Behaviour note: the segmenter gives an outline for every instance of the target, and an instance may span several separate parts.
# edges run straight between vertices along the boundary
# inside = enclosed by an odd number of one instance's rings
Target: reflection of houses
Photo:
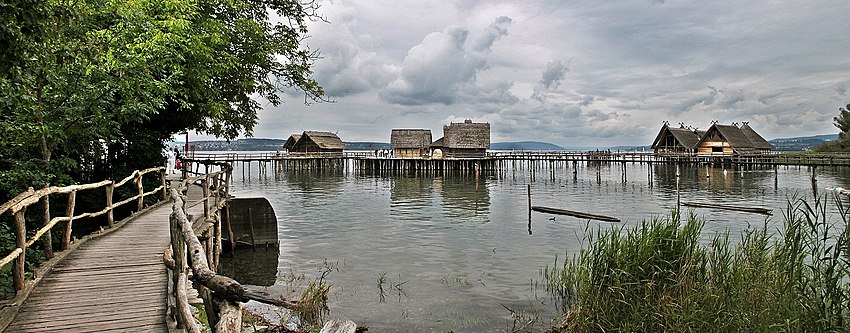
[[[774,147],[751,128],[747,122],[743,122],[743,126],[738,127],[736,123],[728,125],[713,124],[697,144],[697,154],[700,156],[727,156],[744,155],[763,154],[768,152]]]
[[[451,123],[443,127],[444,136],[431,144],[432,157],[437,158],[443,157],[450,158],[480,158],[486,156],[486,151],[490,146],[490,123],[474,123],[470,120],[465,120],[464,123]]]
[[[312,153],[335,154],[342,154],[345,147],[344,143],[341,140],[336,134],[330,132],[312,131],[305,131],[295,142],[289,151],[295,153]],[[293,139],[294,135],[289,139]]]
[[[290,152],[294,152],[294,147],[297,142],[301,137],[303,135],[299,134],[292,134],[283,145],[283,148]]]
[[[680,123],[680,127],[670,127],[666,121],[652,145],[653,150],[657,154],[693,155],[696,151],[696,146],[705,131],[698,131],[694,128],[686,127]]]
[[[393,129],[391,133],[391,145],[395,156],[402,158],[418,158],[428,155],[429,147],[431,144],[432,136],[430,130],[420,129]]]

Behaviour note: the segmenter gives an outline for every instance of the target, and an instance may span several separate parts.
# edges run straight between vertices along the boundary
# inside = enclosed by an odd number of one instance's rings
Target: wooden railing
[[[51,230],[57,225],[61,223],[65,224],[64,237],[62,243],[62,250],[68,250],[72,243],[73,222],[80,219],[97,217],[106,214],[107,218],[107,227],[112,228],[114,224],[114,216],[113,212],[116,208],[135,201],[137,205],[137,211],[144,209],[144,200],[146,196],[161,193],[160,201],[167,199],[165,167],[155,167],[143,170],[137,170],[124,179],[117,182],[106,180],[96,183],[58,187],[53,186],[35,190],[31,188],[0,206],[0,215],[8,213],[14,217],[16,248],[10,253],[0,260],[0,267],[14,261],[12,268],[14,287],[17,294],[26,287],[25,275],[25,258],[26,250],[44,237],[44,247],[48,250],[52,248],[52,241]],[[50,218],[49,209],[45,209],[45,225],[41,228],[27,241],[26,236],[26,212],[28,207],[43,200],[49,200],[49,196],[67,194],[67,203],[66,216]],[[99,188],[105,188],[105,203],[104,208],[98,211],[75,214],[77,192],[81,191],[92,190]],[[115,189],[129,183],[131,180],[136,186],[138,194],[118,202],[113,202]],[[143,176],[150,173],[158,173],[161,185],[145,193],[143,182]]]
[[[200,332],[200,328],[193,317],[187,295],[187,288],[190,268],[194,282],[194,286],[203,300],[210,327],[216,332],[233,332],[241,329],[241,307],[239,302],[248,300],[241,285],[233,279],[216,273],[218,267],[221,250],[222,216],[221,211],[227,204],[232,167],[225,163],[208,163],[207,168],[211,165],[218,166],[221,170],[186,178],[177,187],[170,190],[172,213],[170,217],[171,245],[165,252],[164,261],[170,273],[168,305],[175,316],[179,328],[183,328],[190,332]],[[202,193],[202,199],[189,203],[185,200],[190,185],[199,182]],[[187,209],[203,203],[203,214],[196,224],[191,222]],[[225,224],[227,230],[231,230],[228,220]]]
[[[189,332],[201,332],[192,314],[187,295],[187,287],[190,276],[194,281],[193,285],[203,300],[210,328],[215,332],[238,332],[241,328],[241,302],[252,300],[292,308],[294,303],[281,299],[272,299],[246,291],[238,282],[226,276],[217,274],[222,248],[222,233],[227,232],[230,240],[234,239],[228,215],[222,216],[222,210],[228,203],[232,167],[226,163],[193,161],[204,164],[207,171],[212,167],[219,167],[218,171],[204,173],[184,178],[177,187],[170,190],[172,213],[169,220],[171,233],[171,246],[164,252],[164,262],[170,272],[168,305],[177,322],[179,328],[185,329]],[[191,184],[199,183],[202,194],[200,199],[187,203],[187,192]],[[191,218],[187,210],[203,203],[203,214],[198,218]]]

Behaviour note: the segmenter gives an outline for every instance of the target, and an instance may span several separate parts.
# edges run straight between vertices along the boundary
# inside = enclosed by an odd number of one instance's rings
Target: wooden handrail
[[[204,302],[209,323],[215,332],[236,332],[241,328],[241,307],[239,303],[248,301],[244,288],[232,278],[215,273],[219,263],[221,227],[220,211],[225,206],[229,195],[230,175],[232,169],[229,164],[216,163],[222,170],[184,179],[178,187],[169,190],[172,209],[172,213],[170,217],[171,247],[166,250],[163,260],[166,266],[171,270],[172,278],[170,283],[172,292],[168,299],[173,299],[174,313],[177,318],[178,326],[190,332],[201,332],[189,310],[188,300],[185,291],[190,269],[197,289]],[[204,204],[203,222],[211,224],[212,228],[204,228],[205,237],[203,246],[185,210],[200,203]],[[188,186],[198,181],[202,184],[203,198],[192,204],[187,203],[183,194],[188,190]]]
[[[15,217],[16,248],[0,260],[0,267],[16,260],[13,266],[13,276],[16,293],[20,291],[25,287],[24,275],[26,249],[33,245],[52,230],[57,224],[64,223],[66,227],[63,242],[63,250],[69,248],[71,240],[71,232],[73,228],[73,221],[108,214],[108,228],[112,228],[112,213],[114,209],[134,200],[142,202],[145,197],[164,189],[162,185],[151,191],[144,192],[142,178],[147,173],[159,172],[162,178],[165,172],[165,167],[154,167],[142,170],[136,170],[128,177],[116,183],[111,180],[106,180],[93,183],[64,186],[63,187],[51,186],[36,190],[30,188],[4,204],[0,205],[0,215],[8,212]],[[27,241],[26,237],[25,213],[28,207],[38,202],[45,197],[60,194],[68,194],[68,201],[66,216],[52,218]],[[105,207],[98,211],[75,214],[76,198],[76,192],[95,189],[105,187],[107,192],[107,197]],[[129,180],[135,180],[139,194],[117,203],[112,203],[112,194],[114,189],[129,182]]]

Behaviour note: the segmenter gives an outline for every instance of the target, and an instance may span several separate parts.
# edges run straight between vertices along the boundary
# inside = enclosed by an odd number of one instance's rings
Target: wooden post
[[[210,204],[209,200],[210,198],[210,177],[208,172],[205,176],[205,179],[203,183],[203,187],[204,209],[204,214],[205,222],[210,221],[211,217]]]
[[[678,163],[676,166],[676,190],[677,200],[676,202],[677,212],[680,212],[681,203],[680,196],[680,167]]]
[[[251,207],[248,207],[248,219],[250,231],[251,240],[252,248],[253,251],[256,251],[256,246],[254,229],[253,224],[254,219],[253,218],[253,211]]]
[[[189,305],[187,295],[186,295],[188,268],[186,261],[186,248],[185,241],[182,234],[182,228],[173,213],[170,218],[170,227],[172,251],[174,255],[175,268],[173,276],[175,288],[175,296],[177,303],[177,311],[176,315],[178,328],[186,328],[188,332],[200,333],[200,329],[196,324]]]
[[[111,181],[109,185],[106,186],[106,198],[107,212],[107,216],[108,228],[112,228],[114,224],[113,202],[114,182],[115,181]]]
[[[137,184],[139,195],[138,199],[137,200],[137,212],[139,212],[143,210],[144,206],[144,191],[142,181],[142,177],[141,173],[138,173],[136,177],[135,181]]]
[[[226,166],[227,169],[225,177],[225,191],[224,200],[226,200],[225,205],[227,208],[227,213],[225,217],[225,223],[227,228],[228,236],[230,241],[231,253],[235,250],[235,241],[234,234],[232,228],[230,216],[230,209],[229,207],[230,197],[229,193],[231,181],[232,167],[229,165]]]
[[[162,201],[167,201],[168,199],[167,189],[166,184],[166,170],[164,169],[160,171],[161,184],[162,188],[161,191]]]
[[[26,207],[25,207],[15,213],[15,222],[16,244],[17,248],[21,248],[23,251],[16,259],[12,268],[13,272],[13,277],[15,289],[17,291],[23,290],[25,286],[25,264],[26,242],[26,234],[25,215]]]
[[[73,218],[75,206],[76,195],[76,191],[71,191],[68,196],[68,206],[66,211],[66,215],[69,219],[66,226],[65,237],[63,241],[63,250],[67,250],[70,246],[72,231]]]
[[[52,241],[52,233],[49,229],[44,233],[42,241],[45,256],[48,260],[53,257]],[[43,202],[43,208],[44,226],[46,226],[50,223],[51,217],[50,212],[49,195],[46,195],[42,198]]]
[[[220,191],[221,191],[220,185],[222,180],[222,174],[217,174],[214,184],[215,207],[213,233],[213,260],[211,269],[217,272],[219,267],[219,262],[221,250],[221,214],[220,203],[222,199]]]

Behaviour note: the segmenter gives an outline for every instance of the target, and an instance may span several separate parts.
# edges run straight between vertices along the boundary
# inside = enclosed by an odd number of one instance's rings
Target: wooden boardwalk
[[[49,272],[36,287],[22,306],[18,315],[5,331],[10,332],[167,332],[166,318],[167,274],[163,261],[163,253],[170,241],[168,221],[172,205],[165,203],[144,213],[129,221],[118,230],[83,244]]]

